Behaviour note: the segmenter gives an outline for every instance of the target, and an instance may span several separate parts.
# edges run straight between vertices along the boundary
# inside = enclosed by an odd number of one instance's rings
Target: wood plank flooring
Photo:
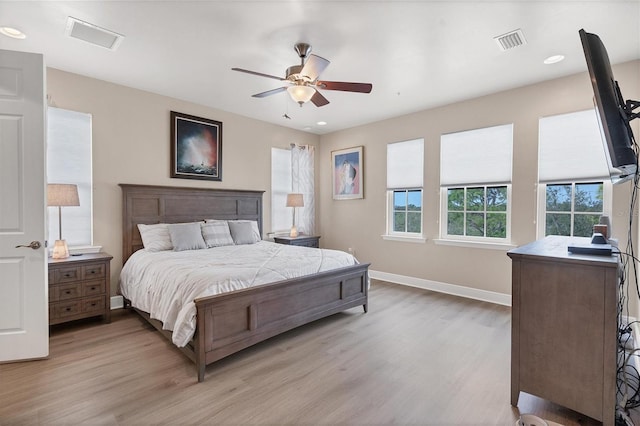
[[[195,368],[189,360],[134,313],[126,310],[114,311],[111,324],[84,322],[53,327],[50,339],[50,357],[45,360],[0,365],[0,425],[258,425],[370,425],[374,424],[441,425],[514,425],[520,412],[509,404],[510,368],[510,309],[506,307],[375,281],[370,292],[369,312],[365,315],[360,307],[313,323],[264,342],[209,366],[203,383],[197,383]],[[564,425],[598,425],[595,420],[523,393],[518,409]]]

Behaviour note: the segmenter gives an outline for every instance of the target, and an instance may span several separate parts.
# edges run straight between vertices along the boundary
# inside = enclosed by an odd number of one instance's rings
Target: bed
[[[368,299],[368,264],[355,264],[308,275],[268,283],[257,286],[194,299],[196,330],[188,343],[179,349],[195,363],[198,381],[204,380],[206,366],[214,362],[264,340],[305,324],[360,305],[367,313]],[[256,221],[262,234],[262,191],[193,188],[124,184],[120,184],[123,197],[123,265],[138,250],[144,248],[137,224],[178,223],[201,221],[208,219]],[[172,332],[163,328],[163,323],[150,317],[148,312],[132,306],[138,313],[172,342]],[[288,249],[314,250],[302,247],[289,247]],[[130,301],[125,298],[125,303],[130,307]]]

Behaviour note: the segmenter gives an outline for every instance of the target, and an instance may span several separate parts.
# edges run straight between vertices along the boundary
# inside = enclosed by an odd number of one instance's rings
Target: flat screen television
[[[602,137],[611,177],[613,183],[620,183],[634,178],[637,172],[638,156],[636,150],[637,148],[629,122],[635,116],[631,110],[638,103],[633,101],[624,102],[618,83],[614,78],[606,49],[598,36],[581,29],[579,32],[589,73],[593,88],[595,108],[599,121]]]

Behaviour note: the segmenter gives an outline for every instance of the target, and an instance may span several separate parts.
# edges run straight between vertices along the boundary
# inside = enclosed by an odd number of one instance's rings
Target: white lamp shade
[[[303,207],[304,205],[303,198],[303,194],[297,193],[291,193],[287,195],[286,207]]]
[[[80,206],[77,185],[73,184],[47,184],[47,206]]]
[[[293,100],[298,103],[302,104],[308,102],[312,98],[316,91],[313,87],[304,85],[295,85],[287,88],[287,90]]]

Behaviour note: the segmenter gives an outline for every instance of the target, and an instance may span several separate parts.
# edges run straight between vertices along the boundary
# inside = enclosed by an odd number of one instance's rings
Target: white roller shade
[[[441,186],[507,183],[511,183],[512,166],[513,124],[509,124],[486,128],[441,135],[441,143],[440,182]]]
[[[69,246],[88,246],[92,244],[92,115],[53,107],[49,107],[47,114],[47,183],[77,184],[80,206],[61,208],[62,218],[62,238],[66,240]],[[59,221],[57,208],[48,207],[48,239],[52,242],[59,237]]]
[[[539,123],[539,143],[538,166],[540,182],[569,181],[588,179],[608,179],[609,173],[600,131],[595,110],[589,110],[540,118]]]
[[[286,207],[286,198],[288,193],[292,192],[291,153],[290,149],[272,148],[271,151],[271,231],[275,232],[289,230],[292,225],[292,219],[293,209]]]
[[[423,185],[423,179],[424,171],[423,167],[424,159],[424,139],[418,139],[407,141],[387,144],[387,189],[408,188],[421,188]]]

